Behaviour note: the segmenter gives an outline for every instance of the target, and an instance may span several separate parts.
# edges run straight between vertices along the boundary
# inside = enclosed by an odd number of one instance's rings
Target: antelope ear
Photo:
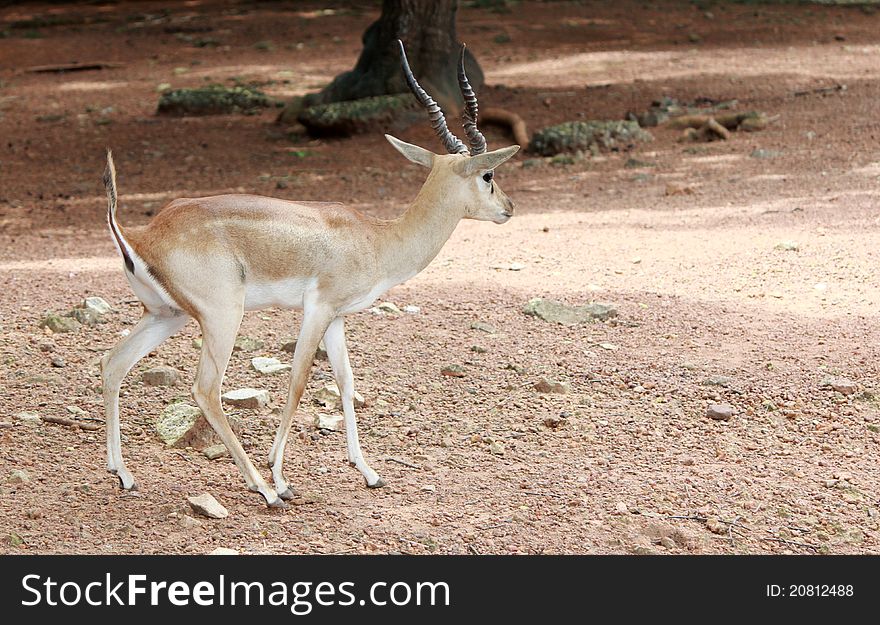
[[[484,171],[493,170],[500,165],[509,159],[520,149],[520,145],[514,145],[466,158],[456,163],[455,171],[460,175],[464,177],[471,176]]]
[[[434,154],[430,151],[413,144],[408,143],[398,139],[386,133],[385,137],[393,147],[397,149],[401,154],[410,161],[430,169],[433,167]]]

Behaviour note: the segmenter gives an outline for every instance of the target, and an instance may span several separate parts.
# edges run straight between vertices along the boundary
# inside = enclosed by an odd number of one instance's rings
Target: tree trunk
[[[322,92],[306,95],[304,106],[408,92],[401,68],[397,39],[404,41],[409,62],[417,79],[433,98],[451,115],[462,108],[462,100],[457,81],[457,70],[461,44],[457,41],[455,23],[458,0],[383,0],[381,17],[367,28],[363,36],[363,50],[353,70],[338,75]],[[466,56],[466,70],[472,86],[477,90],[483,85],[483,72],[468,50]]]

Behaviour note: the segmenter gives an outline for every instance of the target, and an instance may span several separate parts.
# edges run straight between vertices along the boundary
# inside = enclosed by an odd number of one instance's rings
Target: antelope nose
[[[507,210],[507,211],[512,213],[515,207],[514,203],[510,198],[506,198]]]

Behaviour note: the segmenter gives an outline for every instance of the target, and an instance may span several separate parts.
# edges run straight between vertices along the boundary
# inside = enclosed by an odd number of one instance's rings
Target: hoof
[[[295,498],[299,496],[299,494],[291,488],[289,487],[284,491],[279,493],[280,499],[287,501]]]
[[[290,506],[280,497],[275,500],[267,504],[269,508],[279,509],[283,510],[287,510]]]
[[[138,491],[138,485],[134,480],[130,478],[130,484],[126,486],[126,481],[122,476],[117,474],[117,478],[119,479],[119,489],[126,491]]]
[[[377,489],[386,486],[386,483],[384,479],[380,478],[373,484],[371,484],[367,483],[367,487],[373,489]]]

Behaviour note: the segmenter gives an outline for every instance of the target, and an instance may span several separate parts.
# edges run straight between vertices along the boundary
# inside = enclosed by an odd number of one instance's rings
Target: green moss
[[[220,85],[210,85],[205,87],[193,89],[177,89],[163,93],[160,98],[157,113],[175,116],[192,116],[239,113],[250,114],[255,112],[259,109],[271,106],[271,101],[264,93],[251,87],[243,86],[227,87]]]
[[[615,150],[628,147],[637,142],[649,141],[653,139],[649,133],[641,129],[636,121],[620,120],[605,121],[592,120],[567,122],[539,130],[533,137],[529,147],[530,151],[546,156],[552,156],[560,153],[591,152],[598,150]]]
[[[409,94],[379,96],[313,106],[303,109],[298,116],[298,121],[302,124],[314,135],[336,135],[347,136],[370,131],[376,128],[386,127],[409,112],[416,110],[416,100]]]

